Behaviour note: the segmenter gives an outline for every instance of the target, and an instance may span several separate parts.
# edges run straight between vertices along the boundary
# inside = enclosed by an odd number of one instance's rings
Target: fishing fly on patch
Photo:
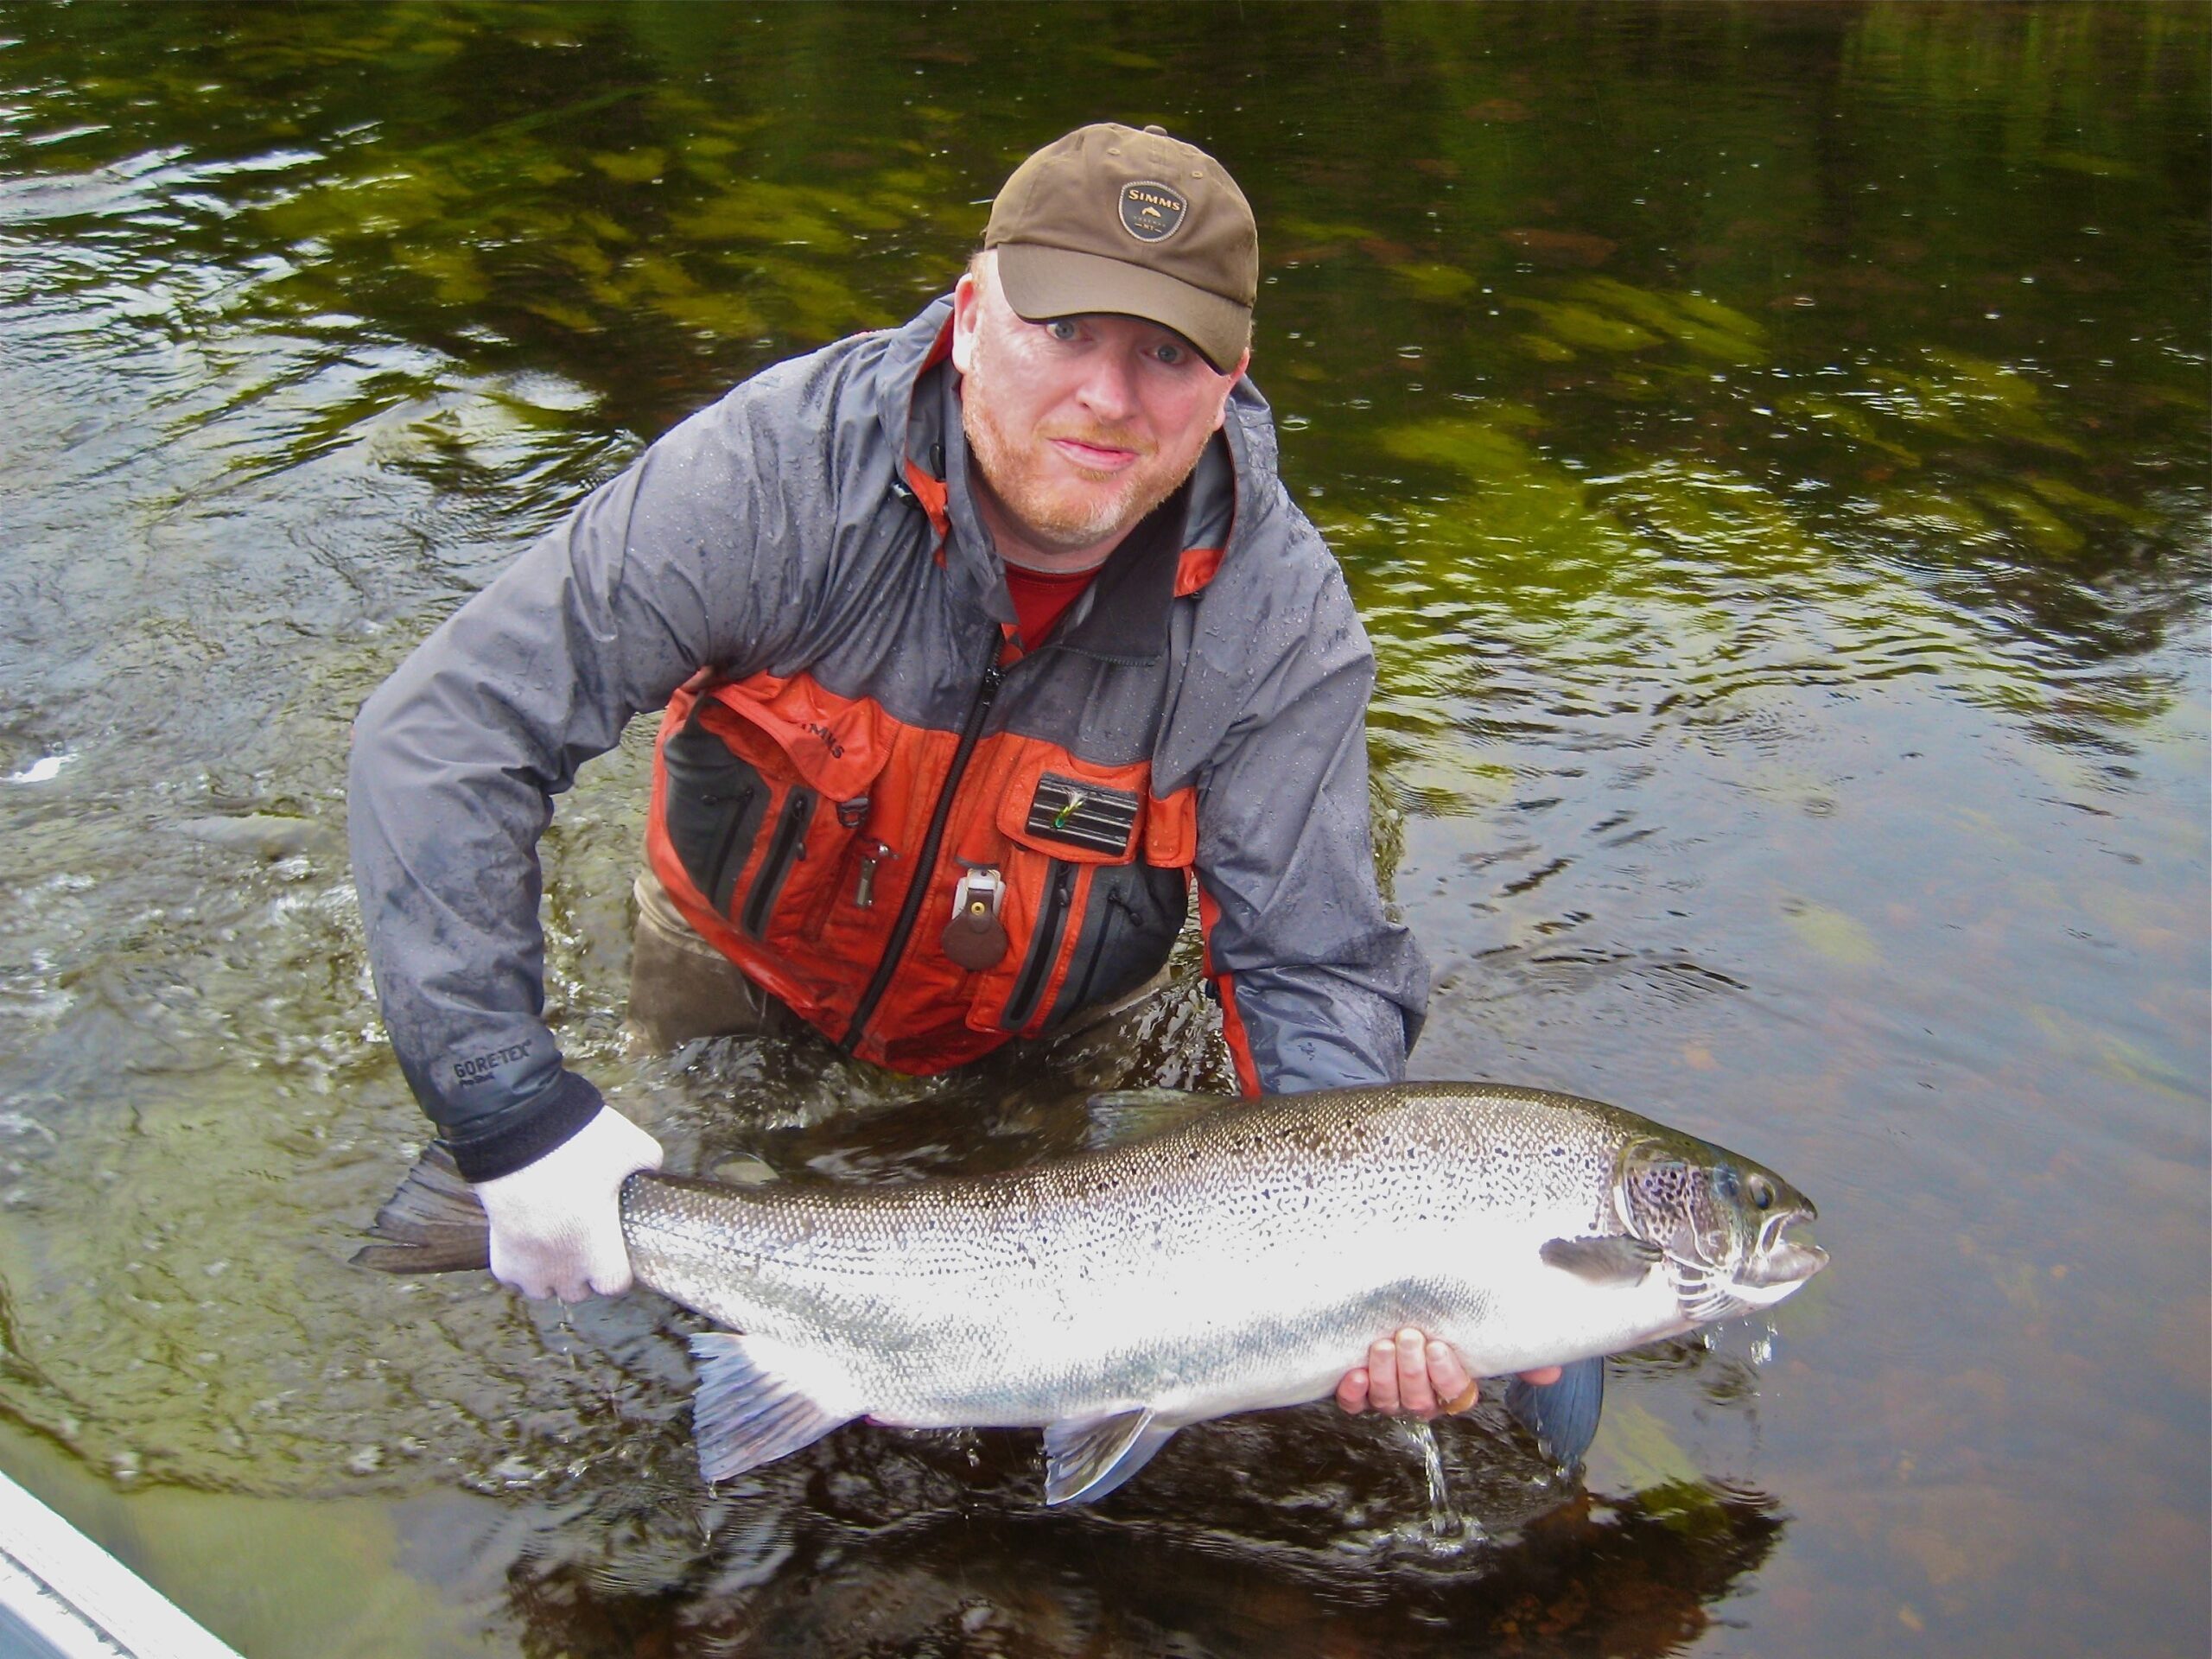
[[[1141,810],[1141,798],[1134,792],[1084,784],[1048,772],[1039,779],[1024,827],[1031,836],[1119,855],[1128,849]]]

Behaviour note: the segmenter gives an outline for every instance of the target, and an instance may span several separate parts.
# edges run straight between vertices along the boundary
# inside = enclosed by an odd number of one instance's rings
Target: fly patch
[[[1049,773],[1040,778],[1025,824],[1030,836],[1116,855],[1128,851],[1141,807],[1141,797],[1136,793],[1085,784]]]
[[[1119,196],[1120,219],[1128,232],[1144,243],[1156,243],[1166,239],[1179,228],[1187,212],[1187,200],[1179,192],[1166,184],[1148,181],[1125,184]]]

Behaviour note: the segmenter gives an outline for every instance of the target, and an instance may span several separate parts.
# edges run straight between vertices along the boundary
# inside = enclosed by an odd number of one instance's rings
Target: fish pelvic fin
[[[1516,1377],[1508,1386],[1504,1401],[1511,1414],[1535,1435],[1545,1457],[1568,1471],[1579,1465],[1593,1440],[1602,1410],[1605,1360],[1601,1357],[1583,1359],[1562,1366],[1560,1378],[1550,1385],[1535,1385]]]
[[[820,1359],[772,1338],[714,1332],[693,1336],[690,1346],[700,1375],[694,1401],[694,1431],[702,1475],[709,1484],[726,1479],[802,1449],[861,1414],[818,1398],[836,1385]]]
[[[1057,1422],[1046,1427],[1043,1440],[1047,1459],[1046,1502],[1054,1505],[1096,1500],[1113,1491],[1140,1471],[1173,1433],[1176,1427],[1158,1425],[1151,1408],[1141,1408],[1099,1419]]]
[[[350,1257],[350,1264],[395,1274],[418,1274],[489,1268],[489,1222],[474,1192],[443,1144],[432,1143],[377,1213],[366,1234],[372,1241]]]
[[[1538,1251],[1544,1262],[1601,1287],[1630,1287],[1640,1283],[1664,1255],[1658,1246],[1624,1235],[1550,1239]]]

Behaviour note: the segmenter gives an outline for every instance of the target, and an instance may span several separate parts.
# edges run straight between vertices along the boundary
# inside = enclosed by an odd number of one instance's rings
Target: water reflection
[[[911,1433],[855,1427],[703,1497],[665,1435],[645,1460],[575,1478],[479,1543],[509,1567],[508,1590],[529,1649],[574,1653],[948,1654],[1459,1652],[1484,1639],[1507,1652],[1660,1654],[1681,1650],[1780,1540],[1786,1522],[1774,1498],[1751,1486],[1700,1476],[1672,1449],[1658,1451],[1643,1484],[1619,1497],[1595,1497],[1559,1478],[1491,1408],[1438,1433],[1452,1524],[1440,1529],[1426,1497],[1420,1456],[1393,1429],[1315,1408],[1229,1421],[1186,1432],[1133,1484],[1093,1510],[1046,1512],[1034,1434],[1002,1431]],[[1740,1410],[1745,1375],[1725,1365],[1704,1390],[1715,1410]],[[1686,1349],[1677,1363],[1694,1380],[1699,1351]]]

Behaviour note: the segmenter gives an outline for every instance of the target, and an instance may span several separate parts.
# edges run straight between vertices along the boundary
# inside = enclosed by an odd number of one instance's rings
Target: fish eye
[[[1776,1194],[1770,1183],[1762,1176],[1754,1173],[1749,1179],[1748,1189],[1752,1204],[1757,1210],[1764,1211],[1770,1208],[1775,1201]]]

